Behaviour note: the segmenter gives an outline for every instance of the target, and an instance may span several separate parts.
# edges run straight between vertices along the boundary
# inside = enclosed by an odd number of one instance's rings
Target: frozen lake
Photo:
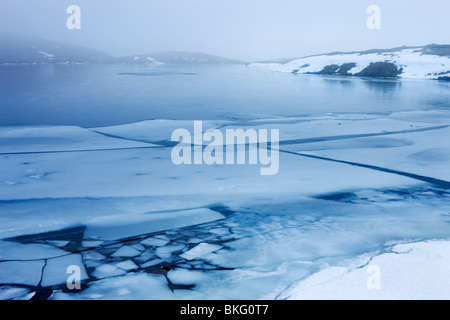
[[[450,298],[450,278],[448,274],[450,251],[450,83],[436,81],[368,79],[273,73],[240,66],[174,70],[131,67],[111,65],[89,66],[44,65],[40,66],[2,66],[0,76],[0,299],[324,299],[434,299]],[[192,130],[194,120],[203,120],[204,130],[234,128],[279,129],[279,172],[272,176],[261,176],[256,165],[175,165],[171,160],[170,134],[177,128]],[[68,269],[71,265],[79,268],[80,289],[73,291],[67,287]]]
[[[23,65],[19,66],[0,66],[0,125],[24,124],[73,125],[85,127],[107,126],[135,122],[148,119],[207,120],[214,119],[292,116],[332,112],[345,113],[387,113],[410,110],[425,110],[447,108],[450,103],[450,83],[433,81],[365,79],[333,76],[295,75],[263,71],[244,66],[203,67],[174,69],[165,67],[152,67],[116,65]]]

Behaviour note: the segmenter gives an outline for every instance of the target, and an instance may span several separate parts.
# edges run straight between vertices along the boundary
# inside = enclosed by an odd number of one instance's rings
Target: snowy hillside
[[[274,71],[307,74],[346,75],[367,76],[392,77],[448,80],[450,77],[450,46],[446,45],[429,45],[422,47],[405,47],[387,50],[372,50],[361,52],[339,53],[335,53],[311,56],[298,59],[285,63],[253,63],[248,66],[267,69]]]
[[[47,63],[110,63],[133,64],[174,65],[211,65],[244,64],[239,61],[203,53],[179,51],[157,52],[153,53],[120,57],[114,57],[101,51],[76,46],[37,37],[12,34],[0,33],[0,64],[24,64]]]
[[[217,56],[201,53],[194,52],[176,51],[170,51],[166,52],[158,52],[147,54],[130,56],[126,57],[122,57],[117,59],[118,62],[127,63],[140,64],[144,63],[147,64],[152,63],[158,65],[168,64],[173,65],[190,65],[194,64],[207,65],[239,64],[242,64],[242,62]]]
[[[37,37],[7,34],[0,34],[0,63],[83,63],[92,62],[99,63],[110,62],[115,58],[101,51],[90,49],[48,40]]]

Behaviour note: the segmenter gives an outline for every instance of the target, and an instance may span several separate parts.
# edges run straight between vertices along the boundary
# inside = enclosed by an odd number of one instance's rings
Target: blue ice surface
[[[3,125],[22,124],[34,125],[67,124],[85,127],[120,124],[155,118],[192,120],[214,119],[217,125],[229,126],[231,121],[246,127],[268,125],[279,128],[287,137],[281,145],[279,175],[272,177],[261,177],[255,168],[248,166],[174,166],[170,159],[170,146],[137,149],[135,133],[120,129],[120,148],[113,150],[116,138],[99,134],[101,129],[79,131],[85,137],[95,137],[97,145],[108,140],[109,150],[98,150],[98,145],[87,146],[76,129],[69,141],[80,150],[54,150],[69,140],[51,138],[46,146],[45,136],[14,137],[8,127],[5,147],[30,144],[36,153],[1,154],[0,234],[2,285],[26,285],[27,291],[16,291],[23,296],[51,285],[56,298],[131,297],[152,298],[222,298],[251,299],[276,296],[296,281],[307,277],[322,268],[368,252],[383,252],[394,242],[449,238],[448,144],[444,138],[448,132],[448,110],[442,109],[449,97],[448,85],[422,81],[377,81],[264,73],[239,67],[186,71],[125,70],[117,66],[98,66],[91,69],[80,66],[12,66],[20,69],[6,85],[11,90],[1,90],[1,100],[14,103],[14,111],[4,103],[1,110]],[[82,280],[101,279],[81,293],[62,293],[69,263],[82,266]],[[60,101],[49,101],[46,87],[31,88],[26,79],[30,73],[43,78],[49,67],[55,72],[47,85],[61,93]],[[39,102],[33,106],[23,93],[29,89]],[[141,288],[150,283],[157,289],[151,293]],[[51,153],[38,153],[40,147],[52,147]],[[36,117],[36,111],[42,104],[47,107]],[[151,120],[134,126],[153,126]]]

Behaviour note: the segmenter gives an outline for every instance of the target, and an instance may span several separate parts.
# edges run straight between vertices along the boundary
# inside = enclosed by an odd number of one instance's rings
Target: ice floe
[[[68,255],[52,259],[48,259],[44,268],[43,271],[41,284],[40,285],[44,287],[57,285],[66,284],[67,281],[70,274],[69,266],[76,266],[79,271],[79,277],[78,279],[80,282],[86,280],[88,277],[84,267],[81,255],[77,254]]]
[[[97,267],[93,273],[92,272],[93,276],[99,279],[106,278],[114,277],[120,275],[122,275],[126,273],[126,271],[111,264],[105,264]]]
[[[124,246],[122,247],[112,254],[113,257],[134,257],[140,255],[141,253],[140,251],[134,248],[128,246]]]
[[[188,251],[180,255],[183,258],[190,260],[204,256],[210,253],[220,249],[222,246],[211,244],[205,243],[201,243],[196,246]]]

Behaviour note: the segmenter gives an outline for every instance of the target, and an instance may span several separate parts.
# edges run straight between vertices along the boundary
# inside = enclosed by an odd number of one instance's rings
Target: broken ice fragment
[[[122,247],[112,254],[113,257],[134,257],[140,255],[141,253],[140,251],[134,248],[128,246],[124,246]]]
[[[134,262],[130,260],[125,260],[127,261],[118,262],[120,263],[115,264],[115,266],[123,270],[128,271],[136,269],[138,269],[138,267]]]
[[[62,284],[66,283],[67,280],[70,275],[70,271],[68,274],[68,266],[77,266],[80,271],[80,277],[79,281],[82,281],[88,278],[88,276],[84,268],[81,255],[77,254],[71,254],[64,256],[47,260],[47,263],[44,268],[41,285],[43,287]]]
[[[201,257],[219,249],[223,247],[221,246],[212,244],[204,243],[200,243],[200,244],[190,250],[186,252],[181,255],[180,256],[185,259],[190,260]]]
[[[141,244],[135,244],[131,246],[133,248],[140,251],[144,251],[145,249],[145,247]]]
[[[162,259],[154,259],[149,261],[148,261],[140,266],[143,268],[145,268],[157,265],[165,261],[161,260]]]
[[[173,252],[182,250],[185,246],[181,244],[173,244],[175,245],[171,245],[163,247],[158,247],[156,250],[156,255],[161,258],[164,259],[170,258]]]
[[[168,240],[156,238],[150,237],[152,238],[148,238],[142,241],[141,240],[141,244],[148,246],[153,246],[157,247],[158,246],[163,246],[165,245],[170,241]]]
[[[36,286],[38,285],[41,277],[41,271],[44,265],[44,260],[39,260],[37,261],[9,261],[0,263],[0,283],[9,284],[18,284]]]
[[[121,275],[125,274],[127,272],[113,265],[109,264],[105,264],[96,268],[94,272],[93,271],[93,276],[94,276],[99,279]]]
[[[83,253],[83,256],[85,260],[101,260],[105,259],[105,256],[100,253],[99,253],[95,251],[88,251]]]

